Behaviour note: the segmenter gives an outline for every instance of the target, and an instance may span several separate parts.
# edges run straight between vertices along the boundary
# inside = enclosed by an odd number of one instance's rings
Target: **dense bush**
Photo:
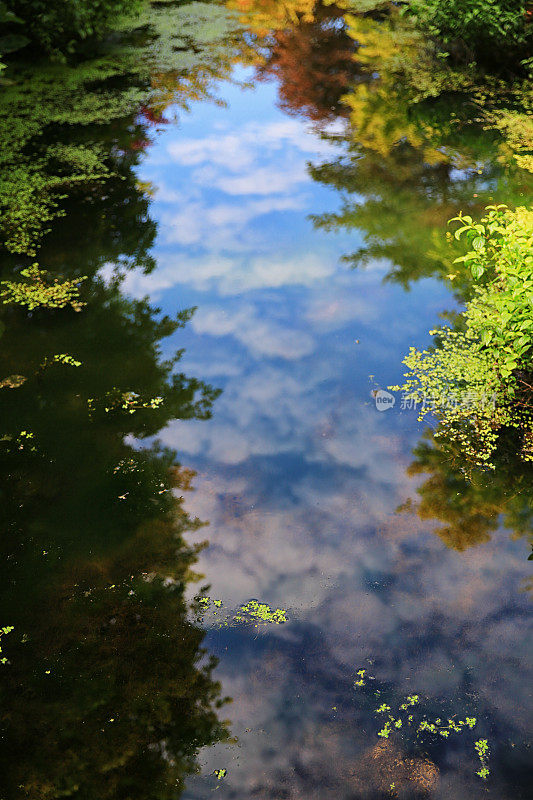
[[[521,207],[512,212],[503,206],[491,206],[479,223],[466,215],[456,218],[461,224],[454,234],[457,239],[466,234],[471,250],[455,261],[468,263],[475,281],[474,295],[462,315],[461,326],[454,330],[446,327],[433,333],[438,337],[436,347],[422,353],[413,347],[404,362],[409,369],[403,389],[421,409],[421,418],[432,413],[440,420],[439,435],[456,442],[473,462],[489,464],[502,430],[515,428],[520,432],[522,456],[525,460],[533,460],[533,211]]]
[[[37,47],[53,55],[62,55],[72,51],[77,43],[90,37],[101,35],[123,15],[131,16],[137,13],[145,3],[144,0],[4,0],[5,7],[23,21],[23,31]]]
[[[497,64],[507,64],[514,66],[531,55],[533,43],[533,27],[527,15],[528,0],[411,0],[407,10],[421,28],[441,41],[459,57],[472,58],[489,66]]]

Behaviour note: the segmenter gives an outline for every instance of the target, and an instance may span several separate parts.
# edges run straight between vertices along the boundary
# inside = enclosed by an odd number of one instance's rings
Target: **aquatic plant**
[[[14,626],[5,626],[0,628],[0,664],[6,664],[9,660],[5,657],[1,656],[2,652],[1,641],[2,636],[9,634],[13,629],[14,631]]]
[[[475,773],[485,781],[490,773],[487,763],[489,756],[489,752],[488,741],[485,739],[481,739],[476,741],[474,746],[481,763],[480,769]]]
[[[162,397],[156,397],[143,400],[138,393],[131,391],[122,391],[116,388],[114,388],[98,399],[92,398],[87,398],[87,405],[91,416],[96,412],[97,408],[103,408],[105,413],[118,412],[125,412],[128,414],[133,414],[137,411],[143,409],[157,409],[164,401]]]
[[[219,768],[221,769],[215,769],[213,773],[217,780],[221,780],[227,776],[227,769],[223,768]]]
[[[256,627],[263,624],[283,624],[288,622],[287,614],[286,610],[279,608],[273,609],[267,604],[253,599],[242,605],[233,612],[228,613],[216,623],[218,627],[230,627],[238,625],[252,624]],[[203,620],[207,612],[211,609],[213,616],[220,616],[223,605],[222,600],[212,598],[208,596],[200,596],[196,598],[199,616]]]
[[[411,694],[406,696],[402,702],[397,705],[397,710],[392,713],[392,706],[384,702],[374,708],[374,714],[387,718],[376,733],[381,740],[388,740],[395,735],[412,733],[418,741],[423,741],[427,736],[434,737],[439,736],[446,740],[467,730],[473,730],[476,726],[478,721],[475,716],[453,714],[445,718],[441,717],[429,718],[425,712],[419,694]],[[489,773],[486,764],[488,756],[488,745],[487,740],[480,740],[475,743],[475,748],[481,760],[481,769],[476,774],[485,779]],[[367,685],[367,679],[375,680],[373,676],[369,676],[366,669],[360,669],[356,673],[357,677],[354,683],[354,688],[361,688]],[[381,695],[381,690],[374,692],[374,696]]]

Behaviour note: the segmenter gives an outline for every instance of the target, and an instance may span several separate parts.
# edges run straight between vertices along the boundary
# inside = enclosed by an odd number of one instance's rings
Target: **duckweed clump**
[[[376,735],[382,739],[389,739],[394,732],[403,729],[411,729],[415,734],[417,740],[422,740],[427,736],[439,736],[446,740],[467,730],[473,730],[477,723],[477,718],[473,716],[467,716],[459,719],[457,713],[450,717],[430,719],[423,711],[418,693],[405,696],[405,701],[398,705],[398,710],[393,715],[391,706],[384,701],[374,709],[374,714],[386,717],[386,720]],[[475,773],[485,781],[490,773],[487,765],[489,752],[488,741],[484,739],[477,740],[474,746],[481,763],[480,769]],[[374,680],[365,669],[359,669],[356,674],[354,688],[359,689],[367,685],[367,680]],[[418,715],[414,712],[418,706]],[[377,690],[376,697],[381,693]]]
[[[7,626],[0,628],[0,639],[1,641],[2,636],[8,634],[14,629],[13,626]],[[8,660],[6,657],[2,657],[1,655],[2,651],[1,642],[0,645],[0,664],[6,664]]]
[[[213,773],[217,780],[221,780],[226,777],[227,773],[227,769],[223,768],[219,768],[221,769],[215,769]]]
[[[475,742],[474,746],[481,763],[480,769],[476,773],[482,780],[486,780],[490,772],[487,766],[489,752],[488,741],[485,739],[481,739]]]
[[[282,624],[288,622],[287,611],[280,608],[272,609],[268,604],[252,599],[245,604],[238,607],[234,613],[228,614],[217,622],[218,627],[233,627],[239,625],[253,624],[256,627],[262,624]],[[220,616],[223,605],[222,600],[211,598],[207,596],[197,598],[201,621],[210,609],[213,616]]]

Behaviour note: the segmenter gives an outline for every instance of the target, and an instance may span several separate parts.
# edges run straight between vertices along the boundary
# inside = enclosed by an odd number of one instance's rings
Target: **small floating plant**
[[[208,596],[195,597],[198,604],[200,621],[203,621],[208,612],[214,617],[219,617],[214,624],[218,627],[234,627],[240,625],[252,625],[256,627],[266,624],[283,624],[288,622],[287,611],[281,608],[272,609],[268,604],[260,602],[255,599],[250,600],[245,604],[240,606],[233,612],[225,613],[222,600],[212,598]]]
[[[439,736],[446,740],[454,736],[475,728],[478,721],[476,717],[456,714],[445,718],[438,717],[431,719],[424,711],[418,694],[412,694],[406,696],[393,713],[393,707],[384,701],[374,709],[374,713],[385,720],[376,735],[383,740],[388,739],[400,730],[411,729],[419,741],[428,736],[433,737]],[[480,760],[480,768],[476,773],[482,780],[486,780],[490,773],[488,762],[490,751],[487,739],[480,739],[474,742],[474,748]],[[366,686],[369,680],[376,680],[373,676],[369,675],[366,669],[358,669],[353,685],[356,690],[360,689]],[[379,696],[382,692],[378,690],[374,695]]]

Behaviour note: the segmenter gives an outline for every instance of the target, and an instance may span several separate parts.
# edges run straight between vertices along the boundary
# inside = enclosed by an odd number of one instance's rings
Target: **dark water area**
[[[138,34],[117,50],[114,42],[77,67],[18,66],[2,90],[4,154],[0,163],[0,193],[5,202],[1,280],[34,263],[79,287],[81,308],[2,306],[0,324],[0,503],[2,523],[1,639],[0,798],[222,798],[355,799],[406,798],[524,800],[531,796],[531,466],[515,463],[469,476],[461,459],[450,460],[399,390],[380,407],[378,393],[402,381],[404,354],[431,344],[430,330],[460,309],[470,289],[463,275],[449,281],[454,246],[445,240],[446,222],[460,210],[478,213],[490,201],[521,205],[531,196],[531,176],[509,158],[500,136],[468,118],[465,98],[448,92],[427,106],[424,120],[409,115],[390,91],[363,107],[360,93],[386,81],[360,67],[343,5],[317,4],[313,14],[268,29],[263,17],[235,16],[233,4],[169,4],[157,8],[158,37]],[[488,742],[487,758],[475,751],[480,739]],[[491,773],[485,781],[475,773],[486,763]]]

